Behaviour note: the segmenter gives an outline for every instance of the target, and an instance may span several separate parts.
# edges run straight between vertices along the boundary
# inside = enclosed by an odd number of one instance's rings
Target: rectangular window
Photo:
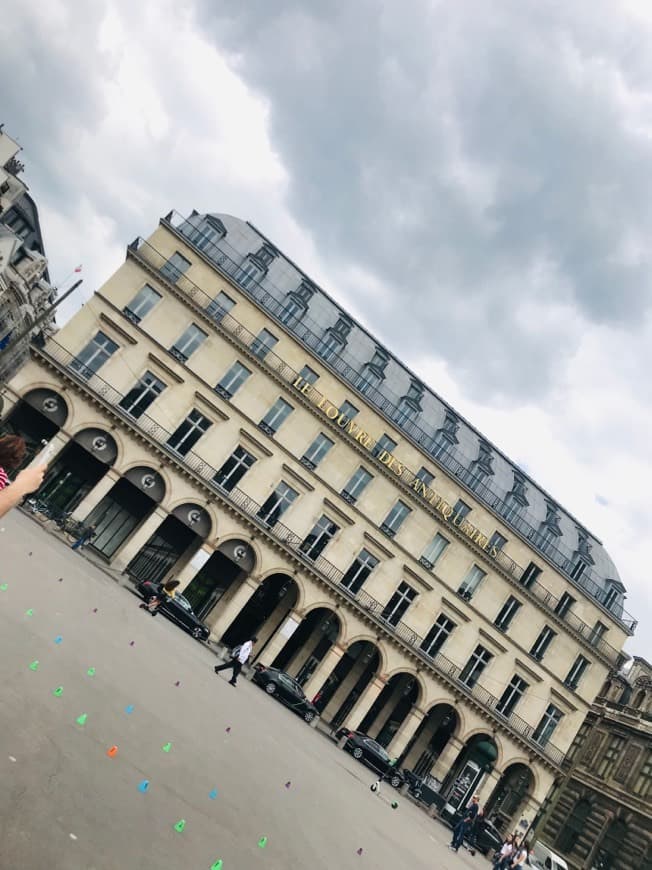
[[[168,446],[174,450],[180,455],[185,456],[199,440],[212,424],[211,421],[194,408],[188,416],[177,428],[167,441]]]
[[[584,744],[589,733],[590,733],[591,729],[590,725],[585,722],[580,727],[574,738],[565,758],[565,763],[571,763],[577,756]]]
[[[133,323],[139,323],[160,300],[163,296],[155,290],[149,285],[145,284],[137,293],[128,305],[123,308],[123,312]]]
[[[421,643],[420,649],[426,654],[433,658],[439,652],[450,635],[456,626],[456,624],[446,616],[441,613]]]
[[[647,757],[642,764],[634,782],[633,789],[634,794],[641,798],[646,798],[652,794],[652,751],[648,751]]]
[[[118,405],[134,418],[137,419],[147,410],[154,401],[162,392],[166,386],[163,382],[154,376],[151,372],[147,371],[140,379],[136,385],[126,394]]]
[[[475,592],[482,581],[486,576],[486,572],[482,570],[479,566],[473,564],[466,577],[458,589],[458,594],[466,600],[471,600]]]
[[[272,526],[278,522],[280,518],[290,506],[298,496],[297,492],[284,482],[282,481],[276,488],[274,492],[269,496],[261,507],[257,514],[258,518],[262,520],[267,526]]]
[[[625,738],[618,736],[612,736],[606,748],[595,769],[596,775],[601,778],[606,779],[610,778],[613,772],[615,765],[622,750],[625,744]]]
[[[386,517],[380,528],[384,533],[390,537],[394,537],[405,520],[411,512],[411,508],[399,499]]]
[[[507,543],[507,539],[503,535],[496,530],[492,535],[487,545],[487,549],[491,552],[494,547],[497,551],[501,551],[506,543]]]
[[[545,626],[540,633],[530,651],[531,656],[538,661],[542,660],[550,644],[556,635],[556,634],[549,626]]]
[[[407,610],[418,594],[415,589],[405,582],[401,582],[398,588],[382,611],[381,618],[394,627],[398,625]]]
[[[285,325],[289,327],[294,327],[306,312],[306,305],[291,295],[286,301],[279,315],[279,320]]]
[[[301,459],[302,464],[311,469],[316,468],[334,445],[334,442],[322,433],[320,433],[311,444]]]
[[[592,645],[597,645],[601,639],[605,636],[608,630],[607,626],[601,622],[597,621],[592,629],[588,640]]]
[[[354,419],[357,415],[360,410],[348,401],[346,399],[342,404],[339,409],[340,414],[343,414],[349,421]]]
[[[555,730],[563,717],[563,712],[550,703],[547,708],[538,725],[533,733],[533,740],[542,746],[546,746]]]
[[[578,582],[583,574],[587,567],[587,563],[583,559],[579,558],[571,567],[570,576],[572,580]]]
[[[368,484],[374,477],[362,467],[359,467],[354,473],[342,491],[342,497],[351,504],[354,504]]]
[[[354,561],[342,577],[340,584],[353,594],[357,594],[360,589],[370,574],[378,564],[378,560],[371,554],[366,549],[362,549]]]
[[[337,354],[339,354],[342,348],[342,343],[333,332],[329,332],[324,337],[318,350],[318,352],[323,359],[327,361],[332,361]]]
[[[406,423],[414,419],[418,413],[416,408],[410,403],[404,399],[402,399],[391,417],[397,425],[401,427],[405,426]]]
[[[462,670],[460,674],[459,681],[471,689],[477,682],[481,674],[493,656],[487,649],[478,644],[471,656]]]
[[[292,406],[282,398],[278,398],[258,425],[264,431],[269,435],[274,435],[293,410]]]
[[[311,531],[301,544],[300,549],[310,560],[315,560],[323,551],[332,538],[339,530],[339,526],[332,521],[326,515],[322,515],[318,522],[314,525]]]
[[[372,455],[376,457],[380,455],[384,451],[391,454],[397,448],[397,442],[393,441],[387,434],[383,434],[379,440],[376,443],[372,451]]]
[[[564,591],[555,608],[555,613],[562,618],[569,612],[576,600],[568,593]]]
[[[315,384],[319,377],[318,373],[306,365],[304,366],[298,376],[313,386]]]
[[[213,479],[215,483],[227,492],[231,492],[238,484],[257,459],[241,446],[237,446],[233,452],[217,472]]]
[[[110,339],[105,333],[98,331],[92,340],[84,347],[70,364],[71,369],[79,374],[82,378],[87,379],[97,372],[106,361],[115,353],[118,348],[118,344]]]
[[[517,518],[522,506],[513,493],[509,493],[506,498],[500,510],[500,512],[506,522],[513,523]]]
[[[220,291],[209,304],[206,309],[206,314],[216,322],[220,322],[234,307],[236,303],[232,298],[222,291]]]
[[[170,349],[170,353],[182,362],[186,362],[190,357],[201,345],[207,337],[206,333],[194,324],[190,324]]]
[[[521,584],[527,588],[533,586],[537,579],[542,574],[542,569],[538,567],[534,562],[530,562],[523,572],[520,579]]]
[[[606,609],[610,610],[616,602],[619,597],[619,592],[615,587],[611,586],[606,590],[604,598],[603,604]]]
[[[499,700],[496,707],[497,712],[505,717],[509,717],[525,693],[529,686],[523,679],[516,675],[512,679]]]
[[[514,617],[520,608],[522,603],[512,596],[509,596],[507,600],[499,612],[493,624],[500,630],[505,632],[509,627]]]
[[[432,569],[450,542],[441,534],[437,533],[431,542],[425,549],[419,560],[428,570]]]
[[[584,656],[579,655],[565,678],[564,682],[567,687],[574,690],[578,686],[580,681],[590,664],[590,662]]]
[[[264,359],[271,350],[278,342],[278,338],[276,337],[266,329],[263,328],[252,342],[250,348],[251,352],[259,359]]]
[[[463,519],[471,512],[471,507],[462,500],[458,499],[453,509],[452,520]]]
[[[236,361],[215,387],[215,391],[224,398],[229,399],[234,395],[251,374],[251,371],[238,361]]]
[[[368,395],[372,390],[378,388],[382,379],[379,374],[376,373],[367,367],[362,374],[359,374],[357,384],[358,388],[364,395]]]
[[[161,268],[161,273],[169,280],[173,283],[176,283],[191,265],[190,261],[176,251],[166,262]]]
[[[430,487],[434,480],[434,475],[424,467],[421,467],[419,471],[416,475],[416,479],[417,479],[427,487]]]

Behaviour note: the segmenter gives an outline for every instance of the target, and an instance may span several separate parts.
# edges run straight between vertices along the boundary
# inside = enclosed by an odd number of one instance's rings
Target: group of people
[[[453,829],[453,837],[449,848],[457,852],[466,839],[472,854],[475,854],[475,846],[485,812],[479,805],[479,795],[474,795],[471,801],[464,810],[460,819]],[[525,842],[521,842],[520,836],[515,833],[507,837],[500,850],[495,853],[493,857],[494,870],[516,870],[527,866],[531,849]]]

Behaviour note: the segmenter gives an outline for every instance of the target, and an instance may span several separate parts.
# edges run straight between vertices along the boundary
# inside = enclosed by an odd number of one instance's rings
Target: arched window
[[[627,836],[627,826],[621,819],[615,819],[610,825],[606,832],[598,849],[593,865],[596,870],[610,870],[615,867],[618,856],[622,854],[623,844]]]
[[[632,702],[632,706],[637,709],[643,709],[646,693],[645,689],[641,689],[635,696]]]
[[[563,853],[570,853],[574,848],[580,833],[583,829],[591,811],[591,805],[589,801],[585,799],[581,799],[575,805],[564,825],[561,829],[556,840],[556,845]]]

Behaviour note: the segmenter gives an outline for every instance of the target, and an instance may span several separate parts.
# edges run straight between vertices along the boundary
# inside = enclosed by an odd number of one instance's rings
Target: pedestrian
[[[470,826],[474,821],[478,813],[479,807],[479,795],[474,795],[471,802],[463,813],[461,818],[454,828],[452,841],[449,847],[453,851],[457,852],[462,844]]]
[[[484,823],[484,808],[479,808],[476,816],[470,826],[467,837],[469,848],[471,855],[474,855],[477,847],[477,839],[483,829]]]
[[[78,538],[70,547],[74,550],[83,549],[86,543],[90,542],[96,535],[95,525],[91,525],[91,526],[84,529],[81,534]]]
[[[514,851],[515,835],[510,833],[505,840],[501,848],[494,857],[494,864],[495,870],[505,870],[511,862],[511,858]]]
[[[516,847],[511,863],[509,867],[516,870],[525,866],[529,855],[532,851],[529,845],[525,843]]]
[[[7,435],[0,438],[0,490],[2,490],[10,484],[8,473],[12,471],[20,466],[24,458],[26,450],[26,446],[23,438],[15,435]]]
[[[148,610],[155,617],[166,599],[174,599],[177,587],[180,585],[180,581],[173,579],[164,584],[161,590],[148,598],[139,608]]]
[[[227,669],[232,669],[232,675],[229,684],[235,687],[237,684],[237,677],[242,669],[243,665],[247,662],[251,654],[254,645],[257,641],[257,637],[252,635],[251,639],[236,647],[231,652],[231,656],[230,660],[218,666],[213,667],[216,674],[221,671]]]

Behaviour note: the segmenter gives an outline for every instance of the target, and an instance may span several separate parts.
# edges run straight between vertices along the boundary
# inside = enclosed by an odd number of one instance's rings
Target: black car
[[[303,718],[308,723],[312,722],[319,714],[318,710],[307,698],[298,682],[280,669],[266,667],[261,664],[256,664],[252,681],[264,689],[267,694],[276,698]]]
[[[352,754],[354,758],[380,774],[395,788],[399,788],[405,780],[401,770],[394,769],[391,758],[380,744],[362,732],[341,728],[335,736],[338,743],[343,737],[347,738],[343,746],[344,750]]]
[[[487,819],[480,817],[475,826],[469,827],[464,839],[468,848],[475,849],[485,855],[491,850],[498,851],[502,846],[504,841],[504,837],[497,829],[492,822]],[[454,828],[463,816],[459,813],[456,813],[451,823]]]
[[[178,593],[173,597],[168,596],[163,590],[162,585],[148,581],[144,581],[137,584],[137,589],[147,602],[154,596],[159,596],[162,601],[159,611],[189,633],[195,638],[202,641],[207,641],[211,630],[200,621],[194,613],[190,604],[184,596]]]

